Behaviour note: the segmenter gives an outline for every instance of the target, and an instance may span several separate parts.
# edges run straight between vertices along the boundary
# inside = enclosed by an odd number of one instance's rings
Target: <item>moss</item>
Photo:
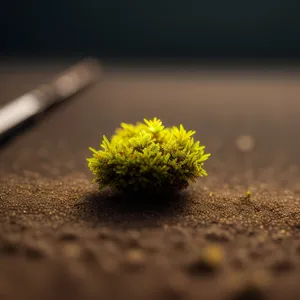
[[[155,118],[151,120],[144,119],[144,123],[131,124],[121,123],[121,128],[117,129],[115,134],[110,140],[104,135],[101,144],[102,149],[98,150],[90,148],[93,153],[93,157],[87,159],[89,168],[95,176],[93,181],[98,183],[100,191],[108,185],[115,190],[126,191],[139,191],[147,189],[156,191],[169,189],[175,191],[185,188],[199,176],[207,176],[207,172],[203,168],[204,162],[209,158],[210,154],[204,153],[205,146],[200,145],[199,141],[195,142],[193,136],[196,131],[186,131],[182,124],[178,127],[165,128],[159,119]]]

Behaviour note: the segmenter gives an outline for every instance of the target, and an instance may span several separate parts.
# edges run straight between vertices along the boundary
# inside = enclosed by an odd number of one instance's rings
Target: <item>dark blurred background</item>
[[[300,2],[296,0],[263,0],[241,1],[233,0],[229,1],[217,0],[207,1],[191,0],[153,1],[91,0],[54,1],[28,0],[1,1],[0,15],[1,35],[0,54],[4,56],[49,57],[66,56],[75,57],[91,55],[101,58],[169,58],[220,59],[295,60],[300,59]]]

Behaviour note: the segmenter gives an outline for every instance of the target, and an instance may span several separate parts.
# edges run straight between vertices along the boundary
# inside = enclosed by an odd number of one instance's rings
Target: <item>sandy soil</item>
[[[170,198],[153,199],[146,196],[134,200],[120,194],[113,194],[108,190],[102,193],[97,192],[84,175],[78,174],[58,180],[51,180],[32,176],[22,180],[13,176],[0,182],[0,231],[1,297],[35,299],[90,299],[97,298],[112,299],[116,297],[120,299],[198,299],[202,297],[208,299],[298,299],[300,267],[300,195],[289,190],[279,195],[265,186],[258,187],[251,196],[247,198],[245,188],[214,187],[212,196],[210,189],[199,182],[184,192]]]
[[[103,82],[54,111],[41,122],[0,149],[0,299],[201,299],[300,299],[300,203],[298,118],[300,85],[298,74],[286,75],[246,74],[180,74],[126,72],[109,72]],[[142,195],[134,199],[123,194],[112,194],[108,189],[100,194],[92,183],[85,159],[89,154],[88,146],[97,147],[102,134],[110,134],[121,121],[134,121],[153,116],[161,117],[168,125],[183,123],[188,129],[197,129],[197,135],[213,155],[207,165],[209,176],[174,197],[157,197]],[[1,101],[6,101],[35,86],[41,79],[50,77],[54,71],[48,66],[0,72]],[[246,151],[240,144],[241,136],[252,136],[255,147]],[[252,196],[246,196],[249,189]]]

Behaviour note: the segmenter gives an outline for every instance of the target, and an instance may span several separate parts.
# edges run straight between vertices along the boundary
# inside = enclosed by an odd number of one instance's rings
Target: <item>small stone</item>
[[[142,251],[135,249],[137,250],[129,250],[125,255],[125,265],[131,269],[140,269],[144,267],[145,265],[145,256]]]
[[[190,262],[187,267],[187,271],[191,274],[194,275],[211,274],[217,271],[220,267],[223,260],[224,256],[223,252],[221,248],[216,246],[208,246],[201,251],[199,257]]]

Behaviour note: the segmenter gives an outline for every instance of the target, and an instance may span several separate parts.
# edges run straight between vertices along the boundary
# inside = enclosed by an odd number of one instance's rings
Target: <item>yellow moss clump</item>
[[[203,167],[204,162],[209,158],[210,154],[205,154],[204,151],[205,146],[200,145],[199,141],[195,142],[193,136],[196,131],[186,131],[182,124],[178,127],[165,128],[159,119],[155,118],[151,120],[144,119],[144,123],[131,124],[121,123],[121,128],[117,129],[115,134],[110,141],[104,135],[102,141],[100,150],[90,149],[93,153],[93,157],[87,159],[89,168],[95,176],[94,181],[98,183],[100,190],[107,186],[117,190],[126,191],[138,191],[148,189],[152,191],[164,190],[168,189],[175,190],[179,190],[187,187],[190,181],[195,181],[195,177],[204,176],[208,176]]]

